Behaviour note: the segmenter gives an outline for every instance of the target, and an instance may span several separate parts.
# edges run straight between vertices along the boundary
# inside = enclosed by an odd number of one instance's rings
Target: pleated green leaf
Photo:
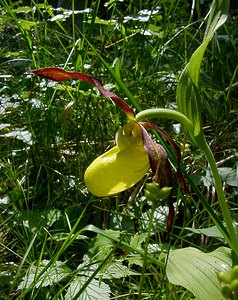
[[[193,54],[189,62],[186,66],[182,72],[178,83],[176,95],[177,97],[177,101],[178,111],[182,113],[188,117],[194,126],[194,132],[187,132],[193,142],[201,147],[204,142],[204,138],[202,130],[201,121],[201,99],[198,87],[199,85],[199,77],[202,60],[206,49],[209,42],[218,28],[226,21],[229,9],[229,0],[214,0],[212,4],[204,38],[202,43]]]
[[[180,285],[189,290],[193,293],[197,300],[205,300],[210,299],[215,300],[219,300],[222,298],[221,293],[221,289],[220,284],[217,277],[217,272],[224,270],[229,270],[232,264],[231,255],[231,250],[225,247],[221,247],[210,253],[205,253],[195,248],[190,247],[172,251],[169,255],[166,271],[168,278],[171,283],[176,285]]]

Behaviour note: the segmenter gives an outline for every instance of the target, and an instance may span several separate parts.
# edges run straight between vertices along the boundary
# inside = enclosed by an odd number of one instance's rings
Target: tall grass
[[[88,193],[83,180],[84,171],[90,162],[114,143],[115,132],[125,121],[123,113],[109,101],[102,98],[92,86],[86,83],[74,81],[58,84],[34,77],[29,72],[40,67],[59,66],[68,70],[81,71],[97,77],[120,97],[125,99],[138,110],[156,107],[176,107],[176,87],[180,73],[203,38],[206,16],[209,9],[208,5],[201,6],[199,1],[194,1],[192,7],[185,1],[109,1],[107,7],[99,0],[91,2],[85,1],[83,7],[77,8],[78,1],[68,1],[72,9],[56,10],[46,0],[41,2],[32,0],[28,3],[0,0],[0,71],[1,156],[0,161],[0,221],[0,299],[191,299],[192,295],[188,290],[170,283],[164,274],[165,256],[171,249],[193,246],[208,252],[224,244],[219,234],[213,232],[208,234],[194,230],[201,228],[211,228],[214,224],[200,202],[200,196],[207,200],[217,216],[221,214],[203,154],[192,146],[174,122],[162,119],[155,122],[169,132],[181,146],[183,153],[184,169],[191,187],[191,196],[186,200],[175,181],[175,196],[176,218],[170,239],[166,234],[167,204],[162,202],[152,215],[153,209],[144,196],[143,188],[145,181],[117,196],[100,199]],[[202,115],[205,132],[216,160],[223,169],[223,183],[233,220],[237,221],[237,115],[237,67],[235,63],[237,56],[237,18],[235,10],[231,10],[229,19],[224,28],[219,31],[208,47],[201,74]]]

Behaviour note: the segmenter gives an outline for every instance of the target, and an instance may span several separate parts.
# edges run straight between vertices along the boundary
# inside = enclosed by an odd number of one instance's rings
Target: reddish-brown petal
[[[171,166],[168,159],[167,154],[164,148],[159,144],[154,142],[150,137],[146,130],[142,127],[142,131],[144,146],[149,156],[150,162],[150,166],[153,173],[153,182],[158,183],[160,188],[167,187],[172,187],[172,171]]]
[[[67,71],[63,69],[56,67],[46,67],[48,68],[43,68],[31,71],[34,74],[41,77],[55,81],[60,82],[70,79],[77,79],[82,80],[96,86],[100,92],[102,96],[109,98],[123,110],[128,117],[128,118],[133,119],[135,115],[134,112],[131,107],[116,95],[113,93],[105,89],[100,80],[95,77],[86,74],[81,72]]]
[[[141,123],[143,126],[151,128],[158,132],[161,136],[165,138],[172,147],[174,149],[178,162],[182,161],[181,160],[181,155],[180,150],[178,146],[171,136],[165,131],[162,129],[158,127],[152,123],[145,121],[141,122]]]
[[[146,122],[141,122],[142,125],[153,129],[159,133],[159,134],[165,138],[172,147],[172,148],[174,151],[177,158],[178,164],[177,170],[177,174],[176,175],[179,183],[185,195],[189,195],[189,189],[187,184],[182,173],[181,168],[181,153],[178,145],[177,144],[169,134],[162,129],[158,127],[152,123],[148,122],[144,121]]]
[[[146,130],[142,127],[142,131],[144,146],[149,156],[150,163],[151,169],[153,173],[153,182],[157,184],[159,189],[166,187],[171,187],[172,189],[173,183],[173,179],[171,166],[168,159],[166,152],[162,146],[154,142],[149,135]],[[168,206],[169,212],[167,220],[167,230],[170,234],[172,227],[174,220],[174,215],[175,215],[172,196],[172,193],[170,193],[167,199]]]

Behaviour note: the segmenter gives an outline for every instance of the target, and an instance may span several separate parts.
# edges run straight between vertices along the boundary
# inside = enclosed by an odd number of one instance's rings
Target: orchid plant
[[[69,79],[81,79],[96,86],[103,96],[109,98],[123,110],[127,118],[127,123],[117,131],[115,138],[115,146],[95,159],[86,170],[84,176],[86,186],[89,192],[99,197],[112,196],[128,189],[138,183],[151,169],[152,175],[152,184],[148,185],[147,196],[151,198],[160,198],[167,199],[169,208],[169,212],[167,224],[168,231],[170,231],[173,222],[174,214],[174,209],[171,192],[173,184],[173,180],[172,169],[166,152],[163,146],[155,142],[145,128],[151,128],[166,139],[173,149],[177,157],[178,163],[177,179],[186,193],[188,192],[185,181],[180,170],[179,165],[181,161],[181,157],[179,148],[172,138],[163,130],[152,123],[141,119],[142,113],[135,115],[134,111],[128,104],[113,93],[105,89],[100,80],[94,77],[81,72],[73,72],[64,70],[60,68],[52,67],[54,68],[44,68],[32,71],[33,74],[59,82]],[[178,113],[178,117],[183,116]]]
[[[167,141],[173,150],[177,161],[177,178],[184,193],[188,194],[188,189],[182,174],[180,149],[176,143],[165,131],[147,120],[153,118],[169,118],[181,123],[184,131],[194,145],[203,151],[212,172],[221,210],[224,220],[224,225],[205,199],[200,199],[202,203],[216,226],[220,231],[233,253],[233,265],[237,263],[238,251],[238,238],[232,220],[229,208],[226,201],[221,181],[213,154],[207,143],[203,132],[201,119],[201,102],[199,90],[199,76],[202,60],[206,49],[216,30],[226,21],[229,8],[229,0],[214,0],[212,4],[203,41],[181,73],[177,88],[177,111],[163,108],[147,109],[136,114],[128,104],[113,93],[105,89],[100,80],[80,72],[67,71],[56,67],[33,70],[33,74],[59,82],[69,79],[78,79],[83,80],[97,87],[102,96],[109,98],[125,112],[127,119],[127,123],[117,131],[115,139],[115,146],[95,159],[86,170],[84,175],[85,183],[89,191],[99,197],[111,196],[121,192],[133,186],[138,182],[151,170],[152,178],[152,185],[147,185],[147,196],[152,194],[161,199],[167,199],[169,208],[167,224],[168,231],[170,231],[173,223],[174,215],[174,210],[172,198],[173,174],[169,159],[164,148],[153,140],[147,130],[148,128],[154,130]],[[204,279],[204,268],[201,263],[200,275],[201,285],[195,284],[191,276],[187,276],[187,268],[179,265],[180,279],[175,278],[176,273],[169,271],[171,265],[169,260],[167,275],[172,283],[180,284],[190,289],[199,299],[199,294],[206,283]],[[207,279],[214,275],[210,269],[211,257],[192,251],[190,247],[187,252],[195,257],[200,254],[203,260],[207,260]],[[116,77],[101,56],[97,54],[101,61],[108,69],[114,78]],[[174,253],[174,258],[170,259],[174,264],[176,255],[180,258],[181,252]],[[224,259],[224,252],[221,248],[220,256]],[[204,288],[206,299],[210,297]],[[216,282],[212,288],[217,289]],[[215,257],[214,265],[218,262]],[[196,266],[196,272],[200,272]],[[94,47],[88,42],[92,48]]]

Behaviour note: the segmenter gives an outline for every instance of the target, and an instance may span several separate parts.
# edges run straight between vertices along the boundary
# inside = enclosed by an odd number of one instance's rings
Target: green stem
[[[149,225],[147,231],[146,241],[145,245],[143,261],[143,265],[141,273],[139,288],[138,298],[139,300],[142,299],[142,289],[144,285],[145,276],[146,268],[147,267],[148,267],[147,261],[148,253],[148,249],[151,233],[153,225],[153,221],[156,207],[153,205],[152,204],[149,220]]]
[[[238,238],[235,231],[232,220],[229,208],[226,201],[223,189],[221,180],[212,151],[211,150],[207,143],[205,142],[201,147],[203,151],[210,166],[213,176],[217,194],[218,196],[220,206],[226,226],[230,236],[230,243],[228,240],[229,245],[234,252],[238,255]]]
[[[196,143],[199,148],[203,151],[210,166],[212,172],[217,193],[219,201],[220,206],[223,216],[230,238],[228,241],[224,235],[226,241],[234,252],[235,252],[238,257],[238,238],[236,234],[235,229],[233,225],[231,216],[229,208],[226,201],[220,177],[213,154],[212,154],[211,150],[206,141],[204,137]],[[145,119],[152,118],[167,118],[175,120],[179,122],[184,125],[189,132],[192,138],[196,141],[196,137],[194,137],[194,127],[192,122],[183,114],[177,111],[172,110],[168,109],[157,108],[155,109],[149,109],[142,111],[136,115],[135,120],[138,122]]]
[[[169,109],[161,108],[156,108],[154,109],[147,109],[140,112],[136,115],[135,120],[136,121],[138,122],[145,119],[152,118],[166,118],[175,120],[179,122],[185,126],[189,131],[192,135],[194,131],[194,127],[191,121],[183,114],[177,111]]]

